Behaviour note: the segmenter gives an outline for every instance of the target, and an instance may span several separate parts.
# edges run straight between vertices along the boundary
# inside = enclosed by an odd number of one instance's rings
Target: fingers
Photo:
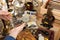
[[[19,30],[19,32],[23,30],[23,29],[26,25],[26,23],[23,23],[23,24],[17,27],[16,27],[9,31],[9,33],[14,32],[18,32]]]
[[[0,10],[0,15],[7,15],[10,14],[6,11],[4,11]]]
[[[11,18],[11,16],[9,16],[1,15],[0,18],[6,21],[8,20],[8,22]]]
[[[4,20],[8,20],[12,19],[12,17],[10,13],[6,11],[1,11],[0,9],[0,18]]]
[[[22,31],[23,29],[24,26],[25,28],[25,24],[24,22],[21,26],[14,28],[9,32],[9,35],[15,38],[17,37],[18,33]]]
[[[7,15],[6,16],[7,20],[11,21],[10,20],[11,18],[12,20],[12,18],[11,14]]]
[[[3,17],[7,20],[10,20],[10,17],[6,16]]]
[[[2,16],[0,16],[0,19],[7,20],[7,19]]]
[[[26,23],[21,24],[23,25],[17,26],[23,28],[26,26]]]

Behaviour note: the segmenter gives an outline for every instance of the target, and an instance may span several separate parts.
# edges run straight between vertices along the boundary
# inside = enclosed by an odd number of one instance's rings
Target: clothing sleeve
[[[6,36],[4,40],[17,40],[11,36]]]

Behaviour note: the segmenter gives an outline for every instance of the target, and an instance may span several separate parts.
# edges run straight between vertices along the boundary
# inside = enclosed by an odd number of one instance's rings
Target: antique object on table
[[[37,29],[38,27],[36,23],[34,22],[28,22],[27,25],[28,23],[28,28],[33,29]]]
[[[22,18],[20,19],[24,22],[29,22],[30,18],[28,17],[31,17],[27,14],[23,14]]]
[[[23,17],[25,15],[29,15],[29,17],[30,21],[35,21],[36,19],[36,10],[34,10],[33,6],[34,8],[34,6],[32,2],[29,2],[25,3],[26,12],[25,10]],[[32,19],[33,20],[31,20],[31,19]]]
[[[26,5],[25,6],[26,10],[33,10],[33,3],[32,2],[28,2],[24,4]]]
[[[9,21],[12,28],[14,27],[14,21],[16,21],[17,20],[15,14],[14,5],[13,4],[13,0],[6,0],[6,2],[8,10],[7,11],[11,14],[12,18],[13,19],[9,19],[11,20]]]
[[[4,27],[1,19],[0,20],[0,38],[4,37],[2,36],[3,30]]]
[[[33,3],[32,2],[29,2],[25,3],[25,5],[26,11],[25,9],[24,13],[22,17],[22,21],[27,23],[27,27],[25,28],[30,29],[31,33],[35,35],[36,30],[38,27],[36,23],[36,10],[34,10],[33,5]]]
[[[14,1],[12,0],[6,0],[7,8],[9,9],[13,6],[12,2]]]
[[[8,36],[8,30],[9,32],[8,28],[9,28],[7,24],[9,24],[9,23],[2,19],[3,24],[4,26],[2,35],[5,37],[7,34]]]
[[[23,31],[18,34],[17,39],[18,40],[36,40],[36,38],[32,35],[30,31],[26,29],[26,30]]]
[[[27,26],[28,24],[27,29],[29,29],[32,34],[35,35],[36,32],[38,28],[37,24],[34,22],[29,22],[28,21]]]
[[[34,10],[33,6],[34,6],[32,2],[28,2],[24,4],[26,5],[25,6],[26,10],[25,10],[23,15],[21,19],[22,21],[27,23],[27,27],[24,29],[29,29],[31,33],[31,34],[35,35],[36,30],[38,27],[36,23],[36,10]]]
[[[47,14],[45,14],[43,15],[42,24],[40,25],[42,25],[48,29],[52,28],[54,26],[52,25],[55,19],[55,18],[52,13],[51,10],[52,10],[51,7],[48,7],[48,9]]]
[[[25,22],[32,21],[36,21],[36,11],[25,11],[22,17],[22,20]]]
[[[37,38],[37,40],[39,39],[39,35],[40,35],[40,37],[44,38],[42,40],[54,40],[54,31],[51,30],[43,29],[43,28],[39,28],[39,29],[38,28],[36,33],[36,38]],[[40,39],[41,40],[41,39]]]
[[[27,23],[27,24],[26,28],[29,29],[30,29],[31,33],[34,34],[35,34],[36,31],[34,30],[38,29],[38,27],[35,21],[29,21],[31,20],[26,16],[25,15],[23,20],[22,18],[22,21]],[[27,17],[27,19],[25,18]]]
[[[12,16],[12,19],[10,20],[10,24],[13,28],[14,27],[18,24],[20,23],[21,25],[21,20],[17,20],[21,17],[16,17],[21,14],[17,13],[19,12],[15,12],[18,11],[14,9],[16,9],[16,5],[14,4],[17,4],[14,2],[17,2],[17,0],[13,2],[13,0],[9,0],[7,1],[8,3],[7,4],[9,5],[8,12],[10,12]],[[17,3],[18,5],[19,2]],[[20,6],[19,4],[18,6]],[[20,10],[19,9],[19,11],[20,11]],[[18,14],[18,15],[17,16],[17,14]]]
[[[29,2],[25,3],[25,5],[26,11],[25,9],[24,13],[22,17],[22,20],[28,22],[26,23],[30,22],[34,22],[32,21],[36,22],[36,10],[33,9],[33,3]]]
[[[23,11],[24,7],[23,8],[24,5],[19,3],[21,2],[17,0],[10,0],[8,1],[9,7],[8,11],[12,14],[12,20],[11,18],[10,23],[12,27],[16,27],[18,25],[22,24],[22,20],[19,19],[23,16],[22,15],[24,10]]]
[[[16,16],[21,17],[22,17],[22,16],[24,13],[25,9],[24,5],[24,1],[20,0],[15,0],[13,3]]]

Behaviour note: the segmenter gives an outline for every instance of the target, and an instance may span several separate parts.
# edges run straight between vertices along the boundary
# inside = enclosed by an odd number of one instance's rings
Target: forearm
[[[18,33],[22,31],[25,25],[25,23],[22,24],[22,25],[16,28],[12,29],[9,33],[10,33],[9,36],[11,36],[15,38],[16,40],[16,38],[18,34]]]
[[[8,36],[6,36],[4,40],[16,40],[16,38],[19,32],[21,32],[25,26],[25,24],[24,22],[21,26],[14,28],[10,31]]]
[[[13,33],[13,31],[8,35],[14,37],[16,39],[17,36],[19,32],[21,32],[23,29],[23,27],[18,27],[13,29],[14,31]]]

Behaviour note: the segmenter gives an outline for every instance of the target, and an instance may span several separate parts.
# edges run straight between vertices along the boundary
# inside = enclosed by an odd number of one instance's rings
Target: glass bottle
[[[49,40],[48,37],[44,37],[44,40]]]

